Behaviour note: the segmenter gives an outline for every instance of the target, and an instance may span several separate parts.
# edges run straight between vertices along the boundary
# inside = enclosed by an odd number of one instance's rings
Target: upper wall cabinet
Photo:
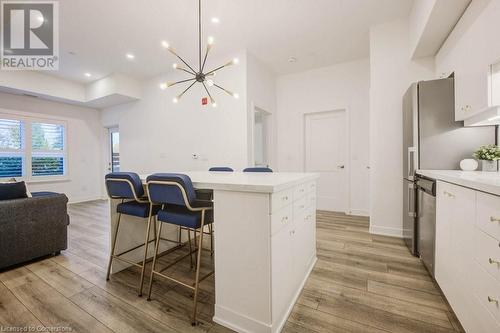
[[[490,103],[490,87],[489,80],[490,72],[487,66],[483,68],[479,68],[471,63],[464,66],[459,70],[455,71],[455,120],[460,121],[470,117],[488,107]]]
[[[466,71],[456,73],[455,89],[456,113],[456,120],[464,120],[464,126],[481,126],[496,125],[500,124],[500,61],[488,66],[484,66],[486,69]]]

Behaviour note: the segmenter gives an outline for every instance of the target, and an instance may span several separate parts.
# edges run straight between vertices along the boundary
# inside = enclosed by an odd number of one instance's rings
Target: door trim
[[[254,131],[255,113],[260,111],[267,113],[270,120],[269,128],[270,132],[268,156],[269,166],[272,169],[276,160],[275,156],[276,152],[276,128],[275,113],[272,111],[265,108],[260,107],[252,101],[248,110],[247,115],[247,157],[248,161],[247,166],[255,166],[254,143]]]
[[[347,134],[346,141],[346,161],[345,161],[347,181],[346,190],[346,210],[343,212],[348,215],[352,215],[351,204],[351,161],[350,163],[351,155],[351,141],[350,118],[350,112],[348,107],[340,107],[329,110],[320,111],[304,112],[302,114],[302,160],[303,164],[302,168],[303,172],[307,172],[306,167],[306,116],[314,115],[318,115],[335,112],[345,112],[345,129]]]

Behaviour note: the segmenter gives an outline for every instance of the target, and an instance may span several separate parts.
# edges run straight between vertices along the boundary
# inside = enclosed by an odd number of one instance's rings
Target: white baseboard
[[[369,211],[360,209],[351,209],[349,213],[349,215],[360,216],[367,217],[371,216],[369,214]]]
[[[100,200],[103,198],[100,196],[93,196],[91,197],[81,197],[71,198],[68,202],[69,204],[73,204],[86,202]]]
[[[403,238],[403,230],[400,228],[384,227],[382,226],[370,225],[369,232],[372,234],[382,235],[387,236]]]

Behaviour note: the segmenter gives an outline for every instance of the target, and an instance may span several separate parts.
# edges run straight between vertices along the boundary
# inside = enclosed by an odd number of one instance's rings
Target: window
[[[119,144],[119,134],[118,129],[110,129],[111,141],[111,171],[114,172],[119,172],[120,170],[120,165]]]
[[[21,178],[27,180],[42,180],[47,178],[66,177],[66,150],[65,137],[66,127],[64,123],[50,120],[41,120],[25,117],[14,118],[14,116],[0,114],[0,178]]]
[[[0,119],[0,178],[23,177],[23,161],[24,157],[22,137],[23,129],[23,124],[20,120]]]

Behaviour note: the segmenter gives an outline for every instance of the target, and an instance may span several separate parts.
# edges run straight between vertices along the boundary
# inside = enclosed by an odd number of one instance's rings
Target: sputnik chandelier
[[[176,57],[187,67],[183,67],[176,63],[173,64],[173,68],[184,72],[190,75],[192,77],[175,82],[161,83],[160,88],[164,90],[170,87],[185,83],[191,83],[180,94],[173,98],[173,103],[178,103],[179,101],[186,92],[197,83],[201,83],[203,86],[213,107],[217,106],[216,102],[209,90],[209,87],[215,87],[236,98],[240,98],[238,94],[230,91],[215,83],[212,78],[214,77],[216,72],[226,67],[238,64],[239,60],[235,58],[223,65],[211,70],[204,72],[207,57],[213,45],[214,41],[213,37],[208,38],[207,44],[204,56],[202,58],[202,33],[201,0],[198,0],[199,9],[198,22],[198,26],[199,38],[198,42],[199,54],[199,66],[197,71],[190,65],[164,40],[161,45]],[[209,102],[205,98],[201,100],[203,105]]]

